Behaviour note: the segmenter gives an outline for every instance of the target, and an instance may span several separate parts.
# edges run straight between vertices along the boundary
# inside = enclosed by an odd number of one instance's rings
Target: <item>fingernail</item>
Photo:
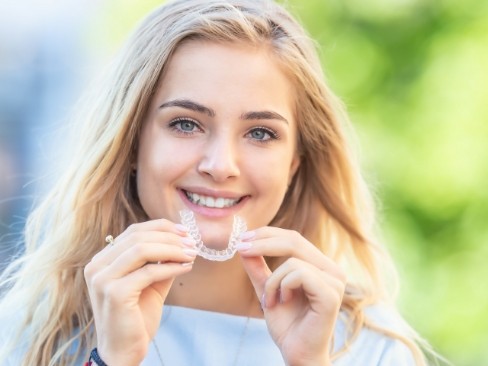
[[[193,238],[189,237],[183,237],[181,240],[182,244],[183,244],[188,247],[192,248],[195,247],[196,243]]]
[[[195,263],[192,261],[191,262],[187,262],[181,263],[181,266],[188,267],[186,266],[191,266]]]
[[[184,248],[183,251],[185,254],[186,255],[191,257],[195,257],[198,253],[198,251],[194,249],[186,248]]]
[[[254,238],[256,234],[255,231],[246,231],[240,235],[240,239],[244,241],[247,240]]]
[[[265,294],[263,291],[263,293],[260,300],[262,310],[263,308],[263,311],[266,307],[266,303]]]
[[[181,224],[175,224],[176,229],[181,232],[185,233],[189,231],[189,229],[185,226]]]
[[[252,244],[248,242],[238,242],[235,246],[236,250],[240,251],[244,251],[249,250],[252,246]]]

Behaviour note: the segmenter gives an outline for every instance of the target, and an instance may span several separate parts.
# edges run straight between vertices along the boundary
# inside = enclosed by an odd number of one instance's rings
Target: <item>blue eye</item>
[[[188,118],[178,118],[173,120],[172,120],[169,125],[170,128],[180,133],[185,134],[191,134],[201,129],[199,126],[198,122]]]
[[[180,120],[179,125],[181,129],[182,130],[188,132],[192,131],[195,127],[195,123],[191,121],[181,121]]]
[[[278,139],[278,137],[277,133],[267,128],[263,127],[259,127],[252,129],[248,134],[251,138],[260,142],[269,142],[267,141]]]
[[[256,130],[258,129],[251,131],[251,136],[256,139],[261,140],[265,139],[265,138],[267,134],[266,132],[262,130]]]

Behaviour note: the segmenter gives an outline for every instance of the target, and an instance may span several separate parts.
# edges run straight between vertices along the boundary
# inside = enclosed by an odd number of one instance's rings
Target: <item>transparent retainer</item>
[[[240,216],[234,216],[233,227],[229,240],[227,249],[219,250],[213,249],[206,247],[201,238],[196,222],[194,214],[191,210],[186,209],[179,212],[182,221],[181,223],[189,229],[189,235],[196,241],[196,248],[199,252],[196,254],[208,260],[215,261],[225,261],[231,259],[237,251],[235,247],[239,240],[240,235],[248,229],[246,223]]]

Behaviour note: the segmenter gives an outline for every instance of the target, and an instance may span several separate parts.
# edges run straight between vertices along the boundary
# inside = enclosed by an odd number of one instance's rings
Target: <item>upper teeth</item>
[[[232,199],[220,197],[215,197],[205,196],[190,192],[185,191],[186,195],[191,202],[201,206],[204,206],[212,208],[218,208],[229,207],[235,205],[240,199]]]

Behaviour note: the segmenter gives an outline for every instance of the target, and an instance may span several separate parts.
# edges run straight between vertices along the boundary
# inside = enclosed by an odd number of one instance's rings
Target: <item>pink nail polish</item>
[[[184,249],[183,250],[184,254],[191,257],[195,257],[198,253],[198,251],[194,249],[186,248]]]
[[[246,231],[240,235],[240,239],[243,241],[249,240],[255,237],[256,234],[255,231]]]
[[[265,294],[263,291],[263,293],[260,300],[262,310],[264,310],[266,307],[266,303]]]
[[[240,251],[240,252],[248,250],[252,247],[252,244],[248,242],[238,242],[235,246],[236,250]]]
[[[181,224],[175,224],[176,229],[181,232],[185,233],[189,231],[189,229],[185,226]]]
[[[186,246],[191,248],[195,247],[196,243],[191,237],[183,237],[181,240],[182,244]]]

